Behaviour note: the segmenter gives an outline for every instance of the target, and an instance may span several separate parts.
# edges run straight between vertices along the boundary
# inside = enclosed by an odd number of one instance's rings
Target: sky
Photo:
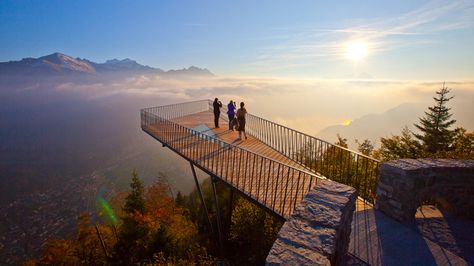
[[[217,75],[232,76],[294,77],[309,79],[371,79],[394,80],[474,80],[474,1],[276,1],[132,1],[17,1],[1,0],[0,5],[0,61],[18,60],[25,57],[37,57],[55,52],[59,52],[99,62],[114,58],[130,58],[144,64],[165,69],[176,69],[193,65],[207,68]]]

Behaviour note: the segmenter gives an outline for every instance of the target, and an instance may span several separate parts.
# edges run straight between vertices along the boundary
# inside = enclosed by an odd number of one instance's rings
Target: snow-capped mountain
[[[19,61],[4,62],[0,63],[0,75],[15,75],[23,76],[40,75],[63,74],[78,73],[95,74],[96,72],[94,67],[86,61],[75,59],[69,56],[59,53],[56,53],[38,58],[25,58]]]
[[[55,53],[50,55],[44,56],[37,59],[33,59],[33,67],[42,67],[44,66],[49,67],[59,72],[65,72],[69,71],[73,72],[96,73],[95,68],[87,62],[79,59],[75,59],[71,57],[64,54],[59,53]]]

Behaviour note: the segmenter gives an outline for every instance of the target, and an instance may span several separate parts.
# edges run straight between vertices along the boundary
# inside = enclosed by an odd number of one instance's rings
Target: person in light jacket
[[[239,134],[239,138],[237,139],[241,140],[242,135],[242,131],[246,140],[247,138],[247,136],[245,130],[246,117],[247,111],[244,106],[245,106],[244,102],[242,102],[240,103],[240,107],[237,111],[238,128]]]

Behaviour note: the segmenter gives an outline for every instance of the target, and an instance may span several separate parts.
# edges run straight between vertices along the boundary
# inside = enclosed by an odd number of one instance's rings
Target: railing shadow
[[[474,221],[463,217],[456,216],[446,211],[440,210],[433,206],[422,206],[417,213],[416,223],[419,231],[424,237],[439,246],[439,254],[444,256],[447,263],[451,261],[452,255],[456,255],[464,259],[473,266],[474,264]]]
[[[354,212],[349,249],[349,253],[369,265],[473,265],[474,222],[463,218],[453,216],[448,214],[443,217],[418,217],[414,223],[401,223],[370,206],[363,206]]]

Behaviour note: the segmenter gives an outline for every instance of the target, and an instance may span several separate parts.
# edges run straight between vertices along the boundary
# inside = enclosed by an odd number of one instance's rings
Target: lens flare
[[[105,216],[109,219],[112,224],[112,225],[116,226],[117,224],[117,217],[114,211],[107,201],[103,198],[101,196],[97,196],[97,201],[101,210],[101,213],[105,214]]]

